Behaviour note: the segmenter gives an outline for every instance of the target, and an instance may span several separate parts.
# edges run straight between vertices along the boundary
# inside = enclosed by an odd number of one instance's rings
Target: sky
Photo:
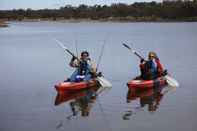
[[[98,4],[99,5],[109,5],[113,3],[124,3],[131,4],[135,2],[142,2],[146,1],[147,2],[154,1],[152,0],[0,0],[0,10],[18,9],[25,9],[29,8],[34,9],[42,9],[47,8],[52,9],[61,7],[67,5],[77,6],[81,4],[92,5]],[[154,0],[155,1],[159,2],[162,0]]]

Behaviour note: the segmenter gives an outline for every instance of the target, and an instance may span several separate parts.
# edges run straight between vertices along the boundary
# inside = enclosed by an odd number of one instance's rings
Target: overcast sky
[[[144,1],[149,2],[154,0],[0,0],[0,10],[14,9],[18,9],[20,8],[25,9],[29,8],[34,9],[53,8],[58,8],[65,5],[69,4],[75,6],[77,6],[81,4],[91,5],[100,4],[98,5],[103,5],[105,4],[110,5],[112,3],[125,3],[130,4],[136,2],[140,2]],[[156,0],[155,1],[159,2],[162,0]]]

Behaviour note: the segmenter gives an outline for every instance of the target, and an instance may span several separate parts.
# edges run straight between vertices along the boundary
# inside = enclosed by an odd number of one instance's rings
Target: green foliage
[[[104,20],[114,20],[137,21],[160,21],[164,20],[187,21],[196,21],[197,19],[197,1],[195,0],[193,1],[189,1],[181,2],[183,1],[169,2],[157,3],[153,1],[154,2],[137,2],[129,5],[121,3],[113,4],[109,6],[105,5],[101,6],[101,5],[88,6],[83,4],[78,6],[79,7],[74,7],[70,5],[66,5],[65,7],[61,7],[60,9],[47,9],[35,10],[29,9],[25,10],[21,9],[15,10],[1,10],[0,13],[0,19],[16,20],[31,19],[50,19],[54,20],[61,19],[81,19]]]

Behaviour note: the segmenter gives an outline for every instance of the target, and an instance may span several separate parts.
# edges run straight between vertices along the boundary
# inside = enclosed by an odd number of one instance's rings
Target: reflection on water
[[[56,106],[61,104],[64,103],[68,103],[72,112],[72,114],[67,116],[66,118],[69,120],[72,118],[77,116],[88,117],[93,106],[96,101],[97,97],[104,91],[106,91],[110,89],[109,87],[103,88],[105,87],[102,87],[96,86],[88,89],[77,91],[71,91],[59,92],[56,97],[55,102],[55,104]]]
[[[93,106],[95,105],[96,101],[101,93],[109,91],[112,88],[110,87],[104,87],[96,86],[87,89],[75,91],[72,91],[58,92],[57,96],[56,96],[54,105],[57,106],[64,103],[68,104],[72,113],[66,115],[66,120],[73,120],[74,118],[81,117],[88,117]],[[56,125],[56,129],[61,129],[59,128],[63,127],[63,120],[62,120]],[[100,101],[99,104],[100,108],[102,108],[100,104]]]
[[[175,87],[163,86],[154,86],[154,87],[149,89],[143,90],[128,90],[126,98],[127,98],[127,102],[128,104],[132,104],[132,102],[137,101],[139,104],[139,106],[129,110],[125,112],[123,116],[123,120],[129,120],[131,116],[137,113],[138,112],[147,110],[145,109],[146,107],[148,112],[152,113],[158,110],[160,103],[164,96],[164,95],[170,91],[175,90]]]
[[[154,131],[159,129],[161,131],[167,130],[172,131],[191,131],[197,128],[196,119],[197,109],[197,91],[195,78],[197,77],[197,64],[195,60],[197,55],[197,22],[187,23],[129,23],[95,22],[70,23],[50,22],[11,22],[10,27],[0,29],[0,58],[1,62],[0,67],[1,76],[0,81],[0,101],[1,105],[0,114],[1,118],[0,131],[56,131],[55,127],[61,127],[61,130],[70,131],[82,130],[99,131],[109,131],[111,127],[113,131]],[[100,95],[96,97],[95,103],[92,104],[88,117],[81,117],[81,111],[69,121],[66,117],[73,114],[71,111],[70,102],[75,101],[73,97],[64,103],[59,102],[60,106],[54,106],[56,92],[53,87],[53,85],[68,76],[74,71],[67,64],[70,60],[70,56],[64,53],[52,39],[56,38],[64,43],[70,50],[75,51],[75,39],[77,42],[78,52],[85,50],[89,51],[96,64],[101,50],[103,42],[107,35],[106,45],[101,62],[100,67],[106,78],[113,84],[113,88],[108,93],[104,92]],[[130,100],[130,103],[125,103],[127,90],[126,83],[139,73],[138,66],[139,60],[122,46],[122,42],[132,43],[136,50],[145,56],[150,51],[156,51],[165,66],[168,70],[180,83],[183,88],[179,88],[175,93],[169,93],[163,96],[153,118],[147,110],[147,104],[141,108],[138,96],[135,100]],[[133,112],[133,114],[129,121],[122,120],[123,113],[128,110]],[[140,107],[139,112],[134,112],[138,109],[132,107]],[[161,93],[167,88],[165,87]],[[189,118],[186,122],[185,118]],[[99,106],[102,105],[102,110]]]
[[[88,116],[91,109],[91,108],[95,102],[97,96],[96,92],[99,88],[100,87],[96,87],[81,91],[69,92],[58,93],[58,94],[55,101],[55,105],[58,105],[64,102],[68,102],[72,113],[71,115],[67,116],[67,119],[71,119],[71,118],[80,114],[80,116],[85,117],[87,117]]]

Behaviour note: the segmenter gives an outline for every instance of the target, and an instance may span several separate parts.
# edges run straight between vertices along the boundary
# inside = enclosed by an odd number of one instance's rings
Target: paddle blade
[[[103,92],[105,92],[105,93],[109,91],[112,87],[100,87],[96,93],[98,95],[99,95]]]
[[[53,40],[57,42],[58,45],[62,48],[66,50],[68,50],[67,46],[66,48],[65,45],[63,43],[58,40],[54,38]]]
[[[173,87],[179,87],[179,83],[173,78],[168,75],[166,75],[165,78],[168,84]]]
[[[107,80],[103,77],[97,77],[98,82],[99,82],[102,87],[112,87],[112,84]]]

